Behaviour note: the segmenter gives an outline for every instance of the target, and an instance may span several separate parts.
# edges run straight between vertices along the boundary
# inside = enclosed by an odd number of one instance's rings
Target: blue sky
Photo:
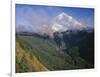
[[[68,7],[64,7],[52,6],[48,6],[32,5],[20,4],[16,4],[16,10],[15,8],[16,13],[15,11],[16,15],[16,26],[23,25],[27,26],[26,25],[34,26],[38,25],[39,26],[47,22],[48,21],[52,20],[52,19],[58,15],[63,12],[73,17],[80,22],[89,27],[94,27],[94,9],[92,8],[82,8]]]

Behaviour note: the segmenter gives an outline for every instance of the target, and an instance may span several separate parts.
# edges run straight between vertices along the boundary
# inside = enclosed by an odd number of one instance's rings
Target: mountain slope
[[[92,65],[94,65],[94,31],[89,32],[85,30],[81,30],[83,31],[79,31],[77,32],[71,31],[70,33],[68,32],[64,32],[63,35],[63,40],[65,43],[67,48],[72,48],[76,46],[78,47],[80,55],[80,57],[84,58],[86,61]]]
[[[91,68],[91,67],[84,59],[79,56],[81,55],[78,55],[79,51],[78,52],[78,47],[74,47],[68,50],[65,50],[66,53],[65,54],[62,50],[63,53],[61,54],[58,50],[57,52],[54,44],[51,40],[40,38],[40,37],[24,35],[17,35],[16,38],[17,43],[16,44],[16,52],[17,50],[16,55],[17,53],[16,58],[16,72],[26,72],[41,71],[46,71],[51,70],[49,71],[58,70],[65,70],[78,69]],[[71,53],[68,53],[69,52]]]
[[[17,41],[16,46],[16,72],[26,72],[31,71],[29,72],[38,71],[47,71],[48,70],[45,66],[41,64],[37,58],[32,54],[30,52],[26,52],[23,48],[22,49],[20,45]]]
[[[68,67],[65,68],[69,69],[67,68],[75,68],[75,66],[74,66],[72,62],[74,62],[70,59],[72,58],[68,55],[67,54],[68,61],[67,58],[65,61],[65,56],[63,56],[56,52],[56,50],[54,46],[50,41],[39,38],[32,36],[21,36],[23,35],[19,36],[21,35],[17,36],[17,41],[18,41],[22,48],[28,52],[30,51],[32,53],[38,58],[43,65],[47,67],[47,69],[52,70],[58,70],[64,67],[65,65]],[[71,65],[69,64],[68,63],[68,62],[72,63]],[[66,60],[67,60],[67,65],[66,64]]]

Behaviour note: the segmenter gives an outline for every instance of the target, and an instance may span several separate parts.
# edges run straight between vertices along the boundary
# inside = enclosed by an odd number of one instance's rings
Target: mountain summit
[[[53,18],[51,22],[50,21],[48,26],[48,24],[43,25],[43,28],[42,26],[43,30],[43,32],[48,34],[51,35],[55,32],[57,32],[55,31],[61,32],[69,30],[82,30],[86,28],[87,27],[78,21],[73,17],[63,12],[61,13],[54,18]],[[41,30],[42,30],[42,29],[41,29]]]
[[[63,26],[65,30],[65,28],[68,30],[81,30],[87,27],[73,17],[63,12],[63,13],[59,14],[55,19],[55,22]]]

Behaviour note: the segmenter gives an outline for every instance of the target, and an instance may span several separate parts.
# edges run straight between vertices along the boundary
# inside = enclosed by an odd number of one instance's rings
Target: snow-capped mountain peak
[[[64,13],[62,13],[57,16],[56,17],[53,21],[53,23],[59,23],[57,24],[61,25],[68,30],[81,30],[87,27],[73,17],[63,12]],[[65,30],[65,29],[64,28],[64,30]]]
[[[65,18],[70,19],[72,19],[72,17],[67,14],[63,12],[56,17],[60,20]]]
[[[80,22],[78,21],[73,17],[63,12],[61,13],[55,17],[54,16],[54,20],[53,18],[49,23],[50,24],[44,24],[46,25],[42,27],[43,29],[43,31],[41,30],[42,32],[40,32],[41,33],[44,32],[42,33],[45,33],[51,36],[53,36],[51,35],[55,32],[63,32],[69,30],[82,30],[87,27],[85,26]]]

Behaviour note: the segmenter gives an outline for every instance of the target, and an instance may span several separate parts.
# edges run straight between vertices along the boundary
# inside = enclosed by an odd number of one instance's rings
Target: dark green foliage
[[[73,49],[73,46],[74,47],[78,47],[78,50],[77,50],[79,54],[80,54],[80,58],[81,57],[87,61],[87,62],[93,66],[94,66],[94,31],[88,32],[86,30],[75,32],[72,31],[69,35],[67,32],[65,32],[63,34],[63,39],[65,43],[67,49],[68,47],[69,51],[73,52],[71,51],[73,50],[75,56],[76,53],[77,55],[76,51],[75,53],[76,49],[77,48]]]

